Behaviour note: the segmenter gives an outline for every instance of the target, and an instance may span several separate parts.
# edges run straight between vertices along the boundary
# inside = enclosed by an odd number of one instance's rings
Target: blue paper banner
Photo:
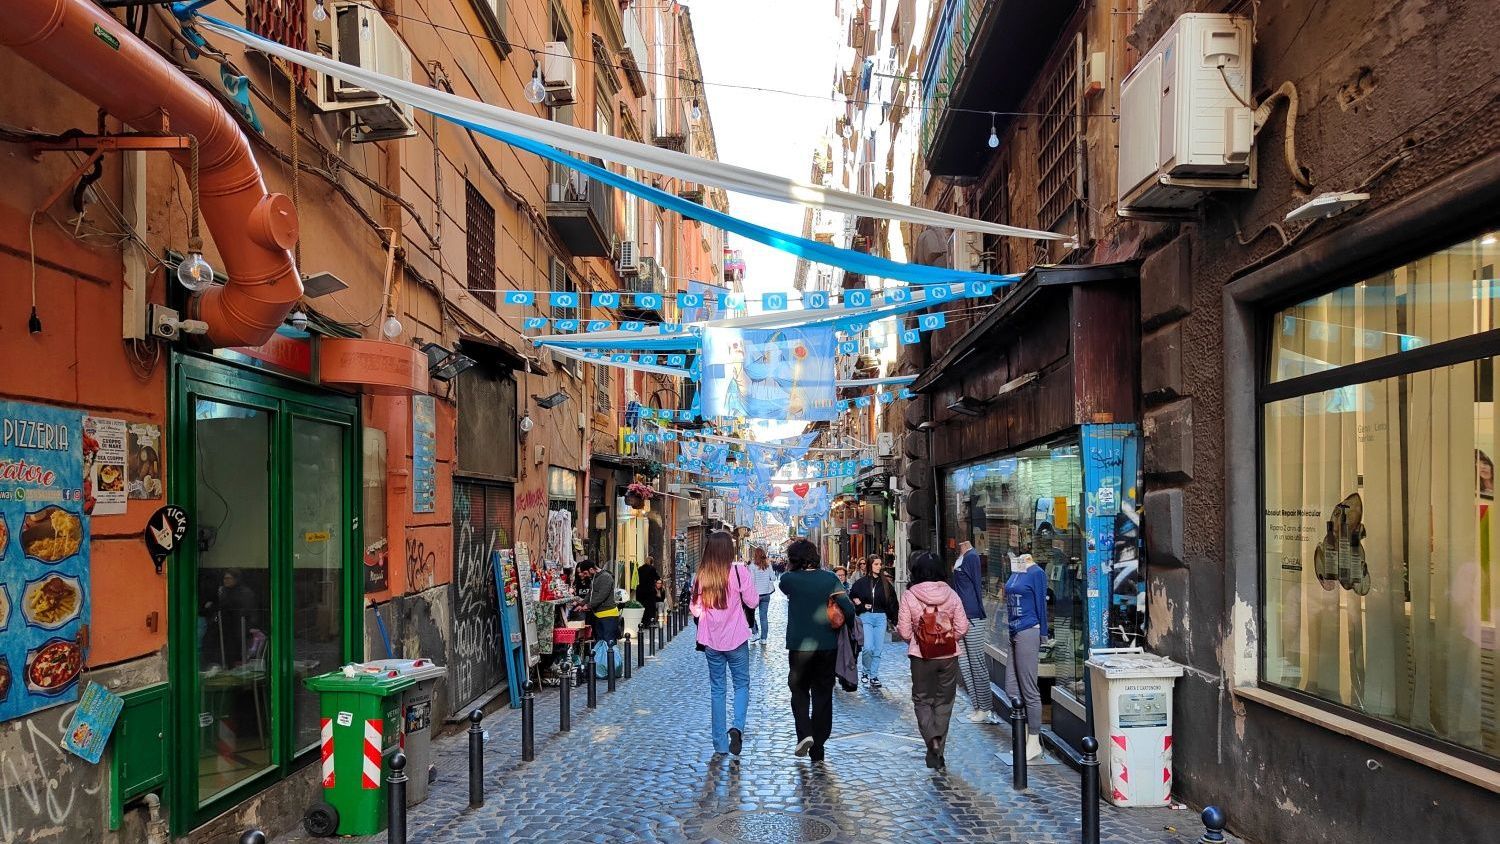
[[[797,419],[811,421],[832,421],[835,417],[835,344],[832,327],[813,326],[778,329],[709,328],[704,334],[703,412],[708,416],[767,419]]]

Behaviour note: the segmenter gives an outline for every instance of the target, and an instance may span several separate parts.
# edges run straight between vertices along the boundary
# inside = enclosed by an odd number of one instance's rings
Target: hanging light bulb
[[[359,36],[362,41],[369,42],[372,38],[371,22],[369,18],[363,18],[360,23],[360,29]]]
[[[205,260],[200,251],[195,250],[190,252],[187,258],[179,263],[175,273],[178,281],[187,289],[193,292],[201,292],[210,288],[215,284],[213,267]]]
[[[534,69],[533,77],[528,81],[524,87],[524,95],[527,101],[534,104],[541,104],[546,98],[546,90],[542,79],[539,64]]]
[[[696,121],[702,119],[702,112],[698,98],[694,98],[691,113],[692,119]]]
[[[393,314],[387,317],[384,321],[381,328],[382,335],[388,339],[394,339],[400,336],[403,330],[403,326],[400,320]]]
[[[326,22],[329,18],[325,5],[325,0],[316,0],[312,15],[313,19],[318,22]]]
[[[1000,143],[996,129],[995,122],[995,115],[992,111],[991,116],[991,129],[988,140],[988,146],[993,149],[998,147]]]

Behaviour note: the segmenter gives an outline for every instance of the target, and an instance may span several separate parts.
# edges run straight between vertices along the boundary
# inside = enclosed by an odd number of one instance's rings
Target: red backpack
[[[924,607],[922,614],[914,630],[914,638],[917,643],[920,657],[924,659],[935,659],[957,656],[957,639],[951,625],[945,626],[940,623],[937,612],[939,605],[932,604],[918,597]]]

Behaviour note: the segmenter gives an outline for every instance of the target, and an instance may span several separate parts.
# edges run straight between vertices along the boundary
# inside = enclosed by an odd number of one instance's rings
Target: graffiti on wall
[[[63,734],[76,708],[76,704],[13,724],[0,739],[0,841],[78,840],[66,837],[66,830],[76,835],[85,821],[80,814],[80,806],[94,806],[102,788],[102,779],[96,773],[98,769],[77,764],[81,761],[64,750],[58,738]]]
[[[1133,425],[1085,425],[1082,437],[1086,505],[1087,570],[1090,646],[1097,647],[1133,643],[1142,632],[1144,583],[1140,567],[1141,539],[1140,499],[1142,483],[1138,436]]]
[[[407,592],[415,592],[425,590],[435,585],[437,556],[435,550],[429,550],[423,541],[409,537],[406,541],[406,558]]]
[[[454,518],[455,530],[452,632],[450,668],[450,701],[457,711],[504,679],[498,602],[494,569],[494,550],[510,544],[502,521],[509,488],[460,481],[454,484]]]

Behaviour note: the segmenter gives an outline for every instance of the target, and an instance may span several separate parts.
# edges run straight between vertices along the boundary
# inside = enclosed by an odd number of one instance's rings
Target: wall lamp
[[[477,362],[455,350],[451,350],[439,344],[430,342],[421,344],[420,348],[428,360],[430,377],[435,381],[448,382],[461,373],[474,366]]]
[[[540,409],[549,410],[562,404],[569,399],[569,394],[563,391],[558,391],[544,397],[533,394],[532,398]]]
[[[947,405],[947,409],[959,414],[970,416],[981,416],[990,402],[968,396],[960,396],[957,400]]]

